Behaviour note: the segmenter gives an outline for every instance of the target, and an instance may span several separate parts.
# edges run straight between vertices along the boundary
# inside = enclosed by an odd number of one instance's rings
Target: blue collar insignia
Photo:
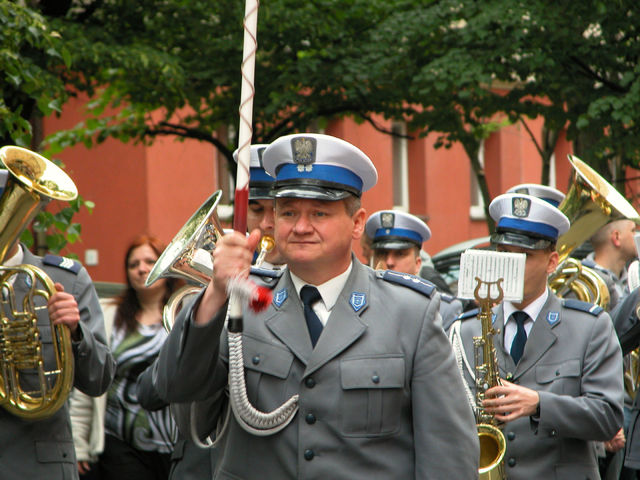
[[[275,293],[275,294],[273,298],[273,303],[278,307],[280,307],[285,301],[288,297],[288,292],[286,288],[284,288]]]
[[[363,293],[353,292],[350,299],[350,304],[354,310],[356,312],[357,312],[363,308],[366,304],[366,295]]]
[[[493,313],[492,316],[492,324],[494,324],[497,318],[497,314],[495,313]]]
[[[549,312],[547,315],[547,322],[552,326],[559,321],[559,313],[557,312]]]

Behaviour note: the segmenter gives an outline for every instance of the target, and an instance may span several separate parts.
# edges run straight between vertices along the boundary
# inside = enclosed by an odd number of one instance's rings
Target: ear
[[[617,230],[613,230],[611,234],[611,240],[614,246],[616,247],[620,247],[621,243],[620,238],[620,231],[616,229]]]
[[[559,259],[559,255],[557,251],[552,251],[554,252],[551,252],[548,259],[547,272],[549,274],[553,273],[556,269],[558,265]]]
[[[354,225],[352,233],[352,238],[357,240],[361,238],[363,234],[365,225],[366,215],[366,210],[363,208],[359,208],[352,217],[352,221],[354,222]]]

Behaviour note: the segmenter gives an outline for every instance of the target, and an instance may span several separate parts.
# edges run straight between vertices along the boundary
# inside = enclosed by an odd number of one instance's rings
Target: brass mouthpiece
[[[269,235],[263,235],[259,243],[259,254],[256,260],[255,265],[256,267],[260,267],[264,260],[267,254],[272,251],[275,246],[275,241],[273,237]]]

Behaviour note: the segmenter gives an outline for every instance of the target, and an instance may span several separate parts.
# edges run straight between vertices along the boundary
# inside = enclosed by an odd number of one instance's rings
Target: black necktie
[[[300,291],[300,297],[303,303],[304,309],[304,313],[312,345],[315,346],[323,328],[321,321],[313,310],[312,305],[317,301],[321,300],[321,296],[317,288],[306,284]]]
[[[527,339],[527,335],[524,326],[525,321],[529,318],[526,312],[520,311],[515,311],[512,315],[517,325],[517,331],[512,343],[510,353],[514,361],[517,365],[523,353]]]

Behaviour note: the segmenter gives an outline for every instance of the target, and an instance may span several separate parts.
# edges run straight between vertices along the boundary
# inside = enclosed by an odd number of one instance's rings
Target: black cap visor
[[[352,194],[360,198],[361,193],[354,188],[341,184],[313,179],[300,178],[291,180],[276,181],[273,185],[271,192],[275,198],[301,198],[330,201],[335,201],[347,198]]]
[[[502,230],[491,235],[491,243],[495,245],[503,245],[519,247],[534,250],[539,250],[546,249],[555,243],[555,240],[542,237],[536,237],[518,232],[508,231]]]

